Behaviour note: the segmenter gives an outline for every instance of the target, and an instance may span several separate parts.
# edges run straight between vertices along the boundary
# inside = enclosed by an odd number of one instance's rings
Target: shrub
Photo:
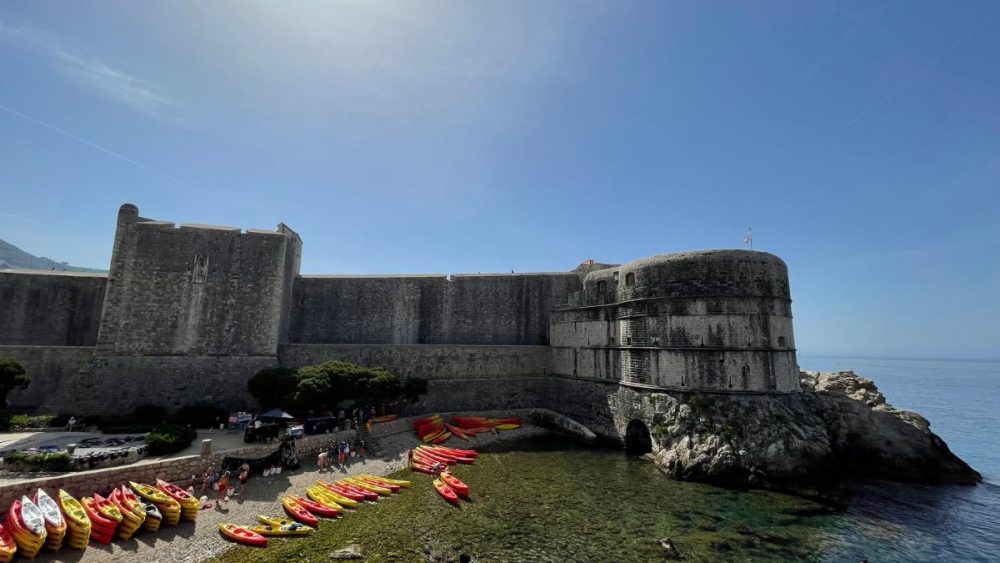
[[[23,366],[12,358],[8,357],[0,357],[0,406],[5,406],[7,393],[11,390],[18,388],[24,389],[30,384],[31,378],[26,372]]]
[[[197,434],[194,429],[173,425],[162,425],[153,429],[147,437],[148,451],[149,455],[166,455],[178,452],[188,447],[195,438]]]
[[[129,434],[149,432],[155,427],[163,423],[166,413],[162,407],[147,404],[135,408],[129,416],[115,415],[99,416],[91,420],[106,434]]]
[[[53,426],[53,422],[56,416],[51,414],[41,415],[16,414],[9,417],[9,429],[16,431],[31,428],[45,428]]]
[[[67,472],[72,470],[72,457],[66,453],[33,453],[18,451],[4,458],[4,464],[6,468],[28,471],[38,471]]]
[[[284,368],[267,368],[261,370],[250,379],[247,384],[248,391],[258,402],[263,410],[267,410],[281,406],[286,402],[286,398],[294,393],[299,382],[299,376],[295,370]]]
[[[223,408],[214,406],[206,403],[197,404],[183,407],[167,417],[167,423],[182,426],[190,425],[194,428],[207,428],[217,426],[217,419],[221,418],[223,422],[228,421],[229,411]]]

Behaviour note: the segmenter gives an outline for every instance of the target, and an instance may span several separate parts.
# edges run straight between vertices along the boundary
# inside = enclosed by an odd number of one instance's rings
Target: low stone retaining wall
[[[24,495],[31,496],[39,487],[54,495],[60,487],[76,497],[89,496],[96,492],[102,494],[109,492],[113,487],[132,481],[152,483],[158,478],[186,487],[191,485],[191,476],[199,477],[209,464],[220,465],[224,457],[247,458],[262,458],[278,450],[278,444],[264,444],[217,452],[206,455],[193,455],[156,461],[145,461],[131,465],[85,471],[27,480],[0,486],[0,512],[5,512],[12,502]],[[342,431],[335,433],[306,436],[296,440],[296,451],[301,461],[305,461],[336,441],[353,439],[353,431]]]

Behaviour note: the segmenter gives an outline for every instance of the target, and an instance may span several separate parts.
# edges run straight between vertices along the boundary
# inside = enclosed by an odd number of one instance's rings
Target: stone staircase
[[[377,439],[362,425],[357,431],[358,436],[363,439],[366,445],[366,448],[370,455],[375,458],[384,459],[385,455],[385,451],[380,445]]]

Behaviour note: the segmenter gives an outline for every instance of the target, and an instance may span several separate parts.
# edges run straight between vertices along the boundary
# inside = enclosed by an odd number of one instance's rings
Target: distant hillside
[[[0,270],[7,269],[25,269],[92,272],[106,272],[103,270],[71,266],[64,262],[60,262],[44,257],[37,257],[22,250],[6,241],[0,240]]]

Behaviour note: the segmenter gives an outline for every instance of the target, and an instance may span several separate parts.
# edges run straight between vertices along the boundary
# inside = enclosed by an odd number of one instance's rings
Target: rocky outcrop
[[[672,477],[741,488],[766,488],[833,500],[841,499],[851,481],[874,479],[940,484],[948,483],[975,484],[981,480],[980,475],[950,451],[945,443],[929,429],[929,422],[918,414],[892,408],[871,380],[849,373],[802,372],[803,393],[786,395],[727,395],[695,393],[657,396],[652,402],[655,409],[651,431],[654,444],[653,461]]]

